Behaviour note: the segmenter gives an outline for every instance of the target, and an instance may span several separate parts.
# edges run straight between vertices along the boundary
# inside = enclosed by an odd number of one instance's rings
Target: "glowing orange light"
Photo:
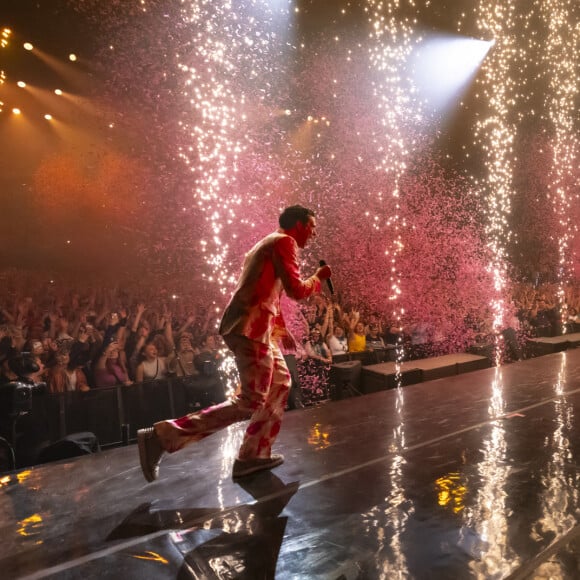
[[[147,560],[157,562],[168,565],[169,561],[156,552],[146,551],[144,555],[139,555],[137,554],[133,555],[134,558],[143,560]]]
[[[1,35],[0,43],[0,47],[5,48],[9,43],[9,38],[11,34],[11,30],[7,28],[4,28]]]
[[[38,514],[35,514],[18,522],[21,527],[17,529],[17,533],[22,536],[30,536],[35,535],[39,532],[39,528],[43,521],[42,517]]]
[[[20,484],[24,483],[31,475],[32,474],[32,470],[25,470],[17,474],[17,479]]]
[[[45,114],[44,117],[46,120],[51,120],[53,119],[52,115],[48,114]]]
[[[21,110],[17,108],[13,108],[12,111],[13,114],[15,115],[19,115],[21,114]]]

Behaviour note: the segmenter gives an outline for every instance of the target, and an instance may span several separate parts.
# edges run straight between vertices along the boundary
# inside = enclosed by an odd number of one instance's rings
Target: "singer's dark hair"
[[[281,228],[287,230],[292,228],[299,222],[305,224],[308,222],[309,216],[315,216],[313,211],[301,205],[294,205],[285,208],[279,217],[279,224]]]

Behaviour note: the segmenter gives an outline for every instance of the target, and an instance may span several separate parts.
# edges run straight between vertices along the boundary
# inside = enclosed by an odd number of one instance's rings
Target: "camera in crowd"
[[[33,393],[42,393],[46,391],[46,383],[35,383],[30,377],[40,369],[31,353],[22,353],[9,359],[8,364],[11,371],[16,375],[16,379],[0,386],[0,418],[15,418],[32,410],[32,403]]]

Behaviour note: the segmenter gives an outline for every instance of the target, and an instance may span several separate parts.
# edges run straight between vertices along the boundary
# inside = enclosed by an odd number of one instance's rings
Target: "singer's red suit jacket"
[[[267,344],[274,338],[285,333],[286,329],[280,308],[280,297],[284,290],[290,298],[298,300],[320,291],[320,280],[316,275],[304,280],[301,278],[298,260],[298,245],[293,238],[279,231],[268,235],[255,245],[246,255],[241,275],[234,293],[224,312],[219,331],[221,335],[235,334],[244,336],[252,340]]]

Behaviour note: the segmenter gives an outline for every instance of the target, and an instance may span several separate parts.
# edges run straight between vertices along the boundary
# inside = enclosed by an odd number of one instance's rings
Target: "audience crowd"
[[[50,393],[88,390],[121,385],[130,388],[133,384],[176,377],[217,376],[227,351],[216,331],[219,320],[219,310],[192,306],[195,301],[163,292],[146,300],[122,290],[92,290],[84,293],[47,291],[37,295],[21,295],[15,292],[0,297],[0,384],[15,380],[25,372],[31,381],[45,382]],[[298,314],[302,337],[296,357],[302,388],[310,392],[311,401],[328,396],[328,373],[333,360],[343,360],[352,353],[377,353],[377,361],[392,360],[396,344],[403,347],[406,359],[419,358],[472,348],[482,348],[492,343],[491,313],[483,316],[476,310],[466,318],[465,343],[459,346],[446,344],[445,339],[429,321],[397,322],[373,312],[353,307],[319,294],[300,307]],[[522,358],[522,344],[529,336],[552,336],[580,328],[580,291],[571,287],[566,290],[566,307],[558,309],[557,288],[549,285],[538,288],[523,284],[514,289],[510,320],[503,331],[506,347],[504,363]],[[23,352],[28,362],[23,369]]]

